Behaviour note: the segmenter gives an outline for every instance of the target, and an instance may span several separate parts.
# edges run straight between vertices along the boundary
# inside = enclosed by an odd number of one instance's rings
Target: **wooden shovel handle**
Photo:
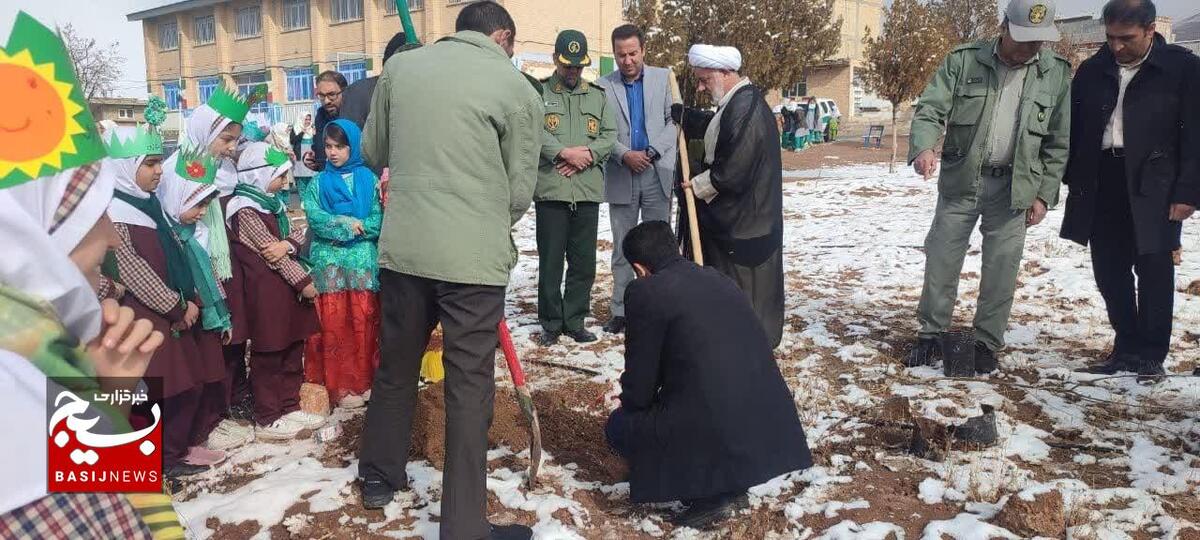
[[[694,263],[704,266],[702,249],[701,249],[695,198],[694,191],[688,186],[684,190],[684,196]],[[678,151],[680,159],[682,179],[690,180],[691,176],[686,137],[683,132],[682,119],[677,128]],[[682,104],[681,94],[673,68],[669,73],[670,86],[673,102]]]

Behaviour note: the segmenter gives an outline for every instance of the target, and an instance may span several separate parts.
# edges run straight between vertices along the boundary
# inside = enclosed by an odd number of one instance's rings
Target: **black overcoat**
[[[1180,246],[1181,223],[1168,220],[1170,205],[1177,202],[1195,206],[1200,200],[1200,59],[1187,49],[1167,43],[1157,34],[1150,55],[1126,88],[1123,104],[1125,175],[1130,199],[1138,254],[1169,252]],[[1079,67],[1072,84],[1072,98],[1070,154],[1064,180],[1069,189],[1061,236],[1085,245],[1090,241],[1095,221],[1106,218],[1097,214],[1097,197],[1102,138],[1118,98],[1118,65],[1107,44]]]
[[[694,499],[743,490],[783,474],[811,466],[811,457],[793,398],[773,358],[767,336],[743,291],[729,278],[711,268],[703,268],[677,257],[648,277],[636,279],[626,290],[626,368],[622,378],[621,405],[628,415],[635,448],[630,456],[630,496],[635,503]]]

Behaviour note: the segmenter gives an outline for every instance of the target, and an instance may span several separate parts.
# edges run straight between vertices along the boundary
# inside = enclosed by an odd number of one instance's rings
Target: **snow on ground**
[[[1062,495],[1065,510],[1060,518],[1073,538],[1184,538],[1200,534],[1200,428],[1197,424],[1200,380],[1182,376],[1144,387],[1129,378],[1082,375],[1073,371],[1101,357],[1112,338],[1084,248],[1057,238],[1061,209],[1031,229],[1000,374],[973,380],[946,379],[937,368],[906,369],[899,363],[914,337],[923,266],[923,244],[936,199],[935,186],[906,170],[893,174],[872,164],[785,173],[787,328],[777,358],[790,386],[816,458],[813,469],[780,477],[751,490],[751,509],[710,534],[674,529],[669,520],[678,504],[647,508],[629,505],[627,483],[596,481],[575,463],[560,463],[549,448],[540,488],[530,491],[523,484],[529,452],[492,451],[488,484],[491,515],[498,521],[518,521],[534,526],[537,538],[1016,538],[1033,533],[1006,530],[995,519],[1003,503],[1055,491]],[[436,538],[441,473],[423,461],[409,463],[411,487],[380,513],[362,511],[352,482],[358,462],[352,448],[303,440],[287,446],[258,443],[238,451],[227,464],[191,483],[178,497],[178,508],[196,537],[368,536]],[[584,347],[566,341],[546,351],[536,348],[536,251],[532,214],[517,226],[516,244],[522,255],[509,289],[507,316],[535,393],[599,385],[595,398],[568,405],[600,423],[612,401],[623,360],[621,342],[611,337]],[[937,461],[911,455],[880,405],[903,396],[914,415],[952,426],[981,413],[981,405],[995,406],[1000,442],[984,449],[947,443]],[[1200,297],[1177,294],[1176,325],[1169,371],[1189,374],[1200,358]],[[607,216],[602,212],[592,331],[608,316],[611,247]],[[979,234],[975,233],[962,275],[956,325],[969,328],[980,277]],[[1200,276],[1200,236],[1187,229],[1177,288]],[[332,419],[353,430],[362,424],[360,414],[338,410]],[[587,376],[549,364],[587,368]]]

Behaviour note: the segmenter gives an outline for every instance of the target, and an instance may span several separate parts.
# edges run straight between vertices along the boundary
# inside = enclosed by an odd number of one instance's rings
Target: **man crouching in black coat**
[[[626,290],[626,367],[621,379],[620,407],[610,416],[605,430],[610,445],[630,463],[630,497],[633,503],[682,501],[690,507],[677,524],[699,529],[712,527],[747,505],[746,490],[777,476],[811,466],[811,457],[792,397],[775,363],[767,336],[747,297],[732,280],[713,269],[702,268],[682,258],[669,224],[652,220],[633,228],[624,239],[623,251],[638,277]]]

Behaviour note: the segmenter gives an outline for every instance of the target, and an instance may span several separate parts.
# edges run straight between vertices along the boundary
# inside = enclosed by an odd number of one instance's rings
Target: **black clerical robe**
[[[704,140],[714,117],[719,115],[715,135],[712,156],[693,156],[693,178],[707,171],[707,180],[718,193],[707,201],[697,198],[697,210],[704,263],[734,279],[742,290],[749,295],[754,310],[766,331],[772,348],[780,343],[783,330],[784,308],[782,184],[781,154],[778,147],[779,133],[772,111],[765,101],[762,89],[749,83],[736,88],[717,113],[688,109],[684,111],[682,122],[688,140]],[[688,239],[686,216],[680,216],[681,239]],[[690,148],[700,148],[700,144],[690,144]],[[685,252],[690,253],[691,246],[685,246]]]

